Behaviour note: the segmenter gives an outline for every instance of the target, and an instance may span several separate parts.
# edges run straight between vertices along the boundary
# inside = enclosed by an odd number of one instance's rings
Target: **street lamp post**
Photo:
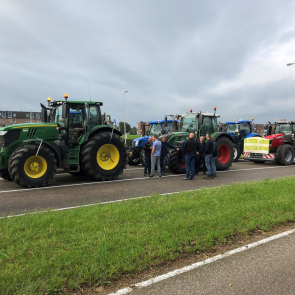
[[[124,127],[125,141],[125,146],[126,144],[127,135],[126,132],[126,123],[125,108],[125,93],[129,92],[127,91],[126,90],[123,94],[124,102]]]

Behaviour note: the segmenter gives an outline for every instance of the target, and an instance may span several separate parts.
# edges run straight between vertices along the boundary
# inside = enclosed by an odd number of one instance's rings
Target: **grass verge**
[[[61,293],[69,288],[78,289],[84,286],[102,285],[122,276],[141,271],[169,260],[175,260],[182,252],[208,251],[212,246],[224,244],[236,234],[247,234],[256,229],[269,230],[274,226],[295,220],[295,200],[292,188],[295,184],[295,177],[260,182],[237,184],[211,189],[204,189],[192,192],[183,192],[175,195],[161,196],[156,195],[149,198],[76,209],[60,212],[55,212],[4,219],[0,219],[0,294],[48,294]]]

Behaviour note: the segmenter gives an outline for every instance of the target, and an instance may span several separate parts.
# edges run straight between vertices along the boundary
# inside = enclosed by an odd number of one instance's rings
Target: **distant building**
[[[2,127],[10,125],[26,123],[37,123],[41,122],[41,112],[33,112],[13,111],[1,111],[0,109],[0,127]]]

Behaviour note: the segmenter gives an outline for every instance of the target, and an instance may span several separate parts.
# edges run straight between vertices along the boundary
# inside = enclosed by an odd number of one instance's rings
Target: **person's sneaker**
[[[159,178],[162,178],[162,175],[160,175]]]
[[[190,178],[190,180],[194,180],[194,178]]]
[[[144,177],[147,177],[149,175],[145,174],[144,173]]]
[[[162,173],[162,176],[166,176],[166,174],[164,173]]]
[[[149,179],[150,178],[154,177],[154,175],[149,175]]]
[[[212,175],[215,177],[217,177],[217,174]]]
[[[183,178],[183,180],[190,180],[190,178]]]
[[[202,178],[204,179],[211,179],[213,178],[209,175],[208,175],[204,177]]]

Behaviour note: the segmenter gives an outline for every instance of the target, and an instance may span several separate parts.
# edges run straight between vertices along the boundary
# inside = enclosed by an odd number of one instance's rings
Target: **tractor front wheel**
[[[233,146],[234,160],[234,162],[237,162],[239,159],[241,155],[240,149],[235,143]]]
[[[233,152],[234,154],[233,148],[233,144],[229,139],[224,136],[222,136],[216,139],[216,140],[218,155],[217,153],[216,164],[216,169],[220,171],[226,170],[227,169],[232,165],[233,159]]]
[[[55,175],[57,167],[56,163],[56,159],[53,153],[49,148],[45,146],[41,146],[38,153],[39,145],[25,145],[15,150],[11,156],[9,160],[9,172],[13,180],[18,184],[24,187],[33,188],[47,185]]]
[[[293,163],[294,159],[294,150],[292,146],[288,144],[283,144],[285,145],[280,145],[277,150],[275,157],[276,162],[280,165],[285,166],[291,165]]]
[[[127,160],[127,153],[125,145],[123,141],[118,134],[106,131],[94,135],[83,148],[81,154],[81,162],[83,171],[89,176],[97,180],[109,180],[116,179],[119,175],[123,173],[123,169],[125,168]]]
[[[171,150],[167,156],[167,160],[168,166],[172,173],[182,174],[186,173],[185,162],[185,158],[183,153],[179,150]]]

